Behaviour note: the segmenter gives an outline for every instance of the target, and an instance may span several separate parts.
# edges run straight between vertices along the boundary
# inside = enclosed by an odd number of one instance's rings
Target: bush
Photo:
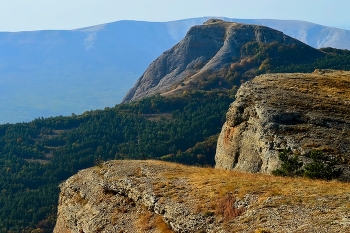
[[[293,154],[290,149],[286,149],[279,153],[279,159],[283,162],[280,168],[273,171],[272,174],[279,176],[303,176],[312,179],[320,179],[329,180],[334,179],[339,177],[343,172],[341,168],[336,168],[336,160],[332,159],[327,161],[327,157],[323,153],[322,151],[318,150],[312,150],[309,155],[312,161],[304,166],[303,167],[303,162],[299,161],[299,158],[297,154]]]
[[[329,180],[337,178],[342,174],[342,169],[340,168],[336,168],[336,162],[335,160],[327,161],[325,155],[321,152],[323,151],[315,150],[310,152],[310,156],[312,160],[312,163],[308,164],[304,167],[304,173],[303,171],[304,176],[313,179],[322,179]]]
[[[279,153],[279,158],[282,162],[281,168],[277,169],[272,172],[272,174],[280,176],[300,176],[302,173],[301,167],[303,166],[303,163],[299,161],[299,158],[297,154],[295,154],[293,155],[292,151],[290,149],[286,149]]]

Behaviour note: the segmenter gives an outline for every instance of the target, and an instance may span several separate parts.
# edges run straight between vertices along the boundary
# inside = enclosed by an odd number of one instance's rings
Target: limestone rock
[[[203,76],[208,76],[207,74],[216,72],[224,67],[230,67],[234,57],[239,58],[241,55],[241,47],[248,42],[257,42],[270,43],[275,42],[286,45],[306,46],[313,50],[312,48],[301,42],[282,33],[282,32],[263,26],[234,23],[216,19],[212,19],[205,22],[204,25],[194,26],[190,29],[184,39],[172,48],[164,53],[152,63],[124,98],[123,102],[133,101],[144,97],[167,92],[168,94],[175,90],[171,89],[177,87],[175,91],[179,92],[186,87],[178,85],[185,80],[187,86],[191,86],[191,81],[195,82],[199,78]]]
[[[193,205],[196,201],[186,197],[187,194],[180,190],[176,194],[170,187],[175,184],[180,188],[186,185],[186,180],[168,179],[159,175],[167,171],[176,174],[178,165],[170,166],[163,166],[155,163],[136,161],[132,162],[126,161],[106,162],[102,168],[97,167],[84,170],[67,180],[61,187],[61,192],[59,201],[58,218],[54,233],[70,232],[74,233],[105,232],[163,232],[159,229],[159,219],[157,223],[155,215],[162,216],[162,220],[171,227],[167,232],[195,232],[202,229],[207,221],[213,217],[205,217],[201,214],[196,212]],[[166,191],[170,192],[179,201],[175,201],[170,197],[166,197]],[[149,214],[147,221],[153,222],[154,226],[147,226],[149,223],[142,219]]]
[[[259,76],[253,80],[242,85],[237,93],[235,102],[231,104],[227,114],[227,119],[223,127],[218,141],[215,159],[217,168],[241,170],[241,171],[269,173],[280,165],[278,157],[279,150],[289,148],[302,155],[306,154],[312,149],[322,149],[329,157],[338,158],[343,164],[347,164],[350,159],[350,72],[326,70],[315,70],[315,73],[307,74],[298,73],[292,74],[267,74]]]
[[[317,181],[277,177],[261,174],[255,174],[209,168],[192,167],[157,161],[110,161],[98,166],[81,171],[60,185],[61,191],[59,199],[58,217],[54,233],[155,233],[186,232],[190,233],[201,232],[221,233],[230,232],[250,233],[255,232],[259,229],[265,229],[271,232],[346,232],[350,225],[348,200],[350,191],[350,185],[345,183]]]

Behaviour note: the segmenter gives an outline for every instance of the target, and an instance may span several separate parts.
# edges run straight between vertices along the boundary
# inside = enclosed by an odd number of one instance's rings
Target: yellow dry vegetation
[[[180,185],[175,185],[170,182],[166,184],[162,184],[162,190],[166,190],[173,195],[167,195],[167,198],[173,198],[178,199],[188,196],[193,199],[202,200],[198,210],[203,211],[214,211],[218,198],[222,197],[227,194],[231,194],[241,199],[247,194],[255,194],[259,196],[259,201],[255,204],[260,204],[270,197],[280,196],[284,198],[277,199],[274,203],[275,205],[290,204],[302,205],[310,207],[322,205],[324,201],[330,208],[339,208],[350,211],[350,205],[347,200],[350,198],[350,184],[337,181],[331,181],[313,180],[305,178],[278,177],[265,174],[255,174],[236,171],[221,170],[212,168],[204,168],[194,167],[156,161],[150,161],[150,163],[162,163],[168,167],[172,167],[171,171],[159,174],[161,176],[170,180],[186,180],[189,187],[185,188]]]
[[[161,216],[155,214],[150,212],[149,212],[145,207],[141,213],[140,212],[140,217],[136,223],[140,233],[147,232],[166,233],[173,233],[173,232],[170,227],[166,224]]]

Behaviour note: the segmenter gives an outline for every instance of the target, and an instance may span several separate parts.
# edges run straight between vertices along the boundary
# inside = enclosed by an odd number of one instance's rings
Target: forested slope
[[[0,126],[0,188],[0,232],[11,230],[19,233],[26,225],[28,230],[34,228],[47,228],[47,233],[52,229],[59,191],[58,184],[80,170],[98,164],[101,160],[116,159],[145,159],[154,158],[190,164],[213,165],[217,136],[209,137],[218,133],[225,119],[225,113],[229,105],[233,101],[235,90],[227,92],[214,91],[208,92],[196,92],[188,93],[173,99],[156,96],[126,105],[120,105],[116,107],[99,111],[90,111],[78,116],[37,119],[29,123]]]

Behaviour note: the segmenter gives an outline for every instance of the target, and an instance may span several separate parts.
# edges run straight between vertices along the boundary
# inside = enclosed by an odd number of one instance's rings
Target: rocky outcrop
[[[259,174],[252,174],[209,168],[192,167],[156,161],[109,161],[101,165],[81,171],[60,185],[61,191],[59,199],[58,217],[54,233],[113,233],[188,232],[210,232],[214,233],[235,232],[245,233],[256,232],[286,232],[346,232],[350,226],[348,201],[350,185],[338,182],[328,182],[276,177]],[[313,190],[310,195],[310,186]]]
[[[81,171],[61,185],[61,191],[58,212],[58,218],[54,233],[70,232],[74,233],[105,232],[194,232],[204,229],[211,232],[217,232],[220,227],[214,223],[215,218],[210,215],[206,216],[197,209],[201,201],[196,193],[192,192],[191,182],[184,178],[177,178],[178,174],[189,170],[176,164],[168,164],[156,162],[134,161],[117,161],[108,162],[101,166]],[[161,216],[161,220],[157,220],[156,216]]]
[[[326,70],[317,70],[310,74],[297,73],[293,74],[269,74],[258,76],[253,80],[242,85],[237,93],[235,102],[231,104],[227,114],[227,118],[218,140],[216,156],[216,168],[240,170],[250,172],[259,172],[268,173],[277,168],[280,163],[278,156],[279,150],[290,148],[295,152],[301,155],[305,155],[313,149],[321,149],[331,158],[336,158],[343,164],[347,164],[350,160],[350,72]]]
[[[176,87],[178,92],[184,89],[197,79],[218,71],[222,68],[229,68],[233,62],[237,62],[241,56],[241,47],[249,42],[277,43],[285,45],[305,46],[312,50],[316,50],[299,41],[288,36],[279,31],[263,26],[252,25],[227,22],[220,20],[209,20],[202,25],[195,26],[190,29],[184,39],[179,42],[176,46],[165,52],[158,58],[154,61],[139,79],[131,90],[124,97],[123,102],[128,102],[159,93],[169,92]],[[184,81],[186,85],[180,83]]]

